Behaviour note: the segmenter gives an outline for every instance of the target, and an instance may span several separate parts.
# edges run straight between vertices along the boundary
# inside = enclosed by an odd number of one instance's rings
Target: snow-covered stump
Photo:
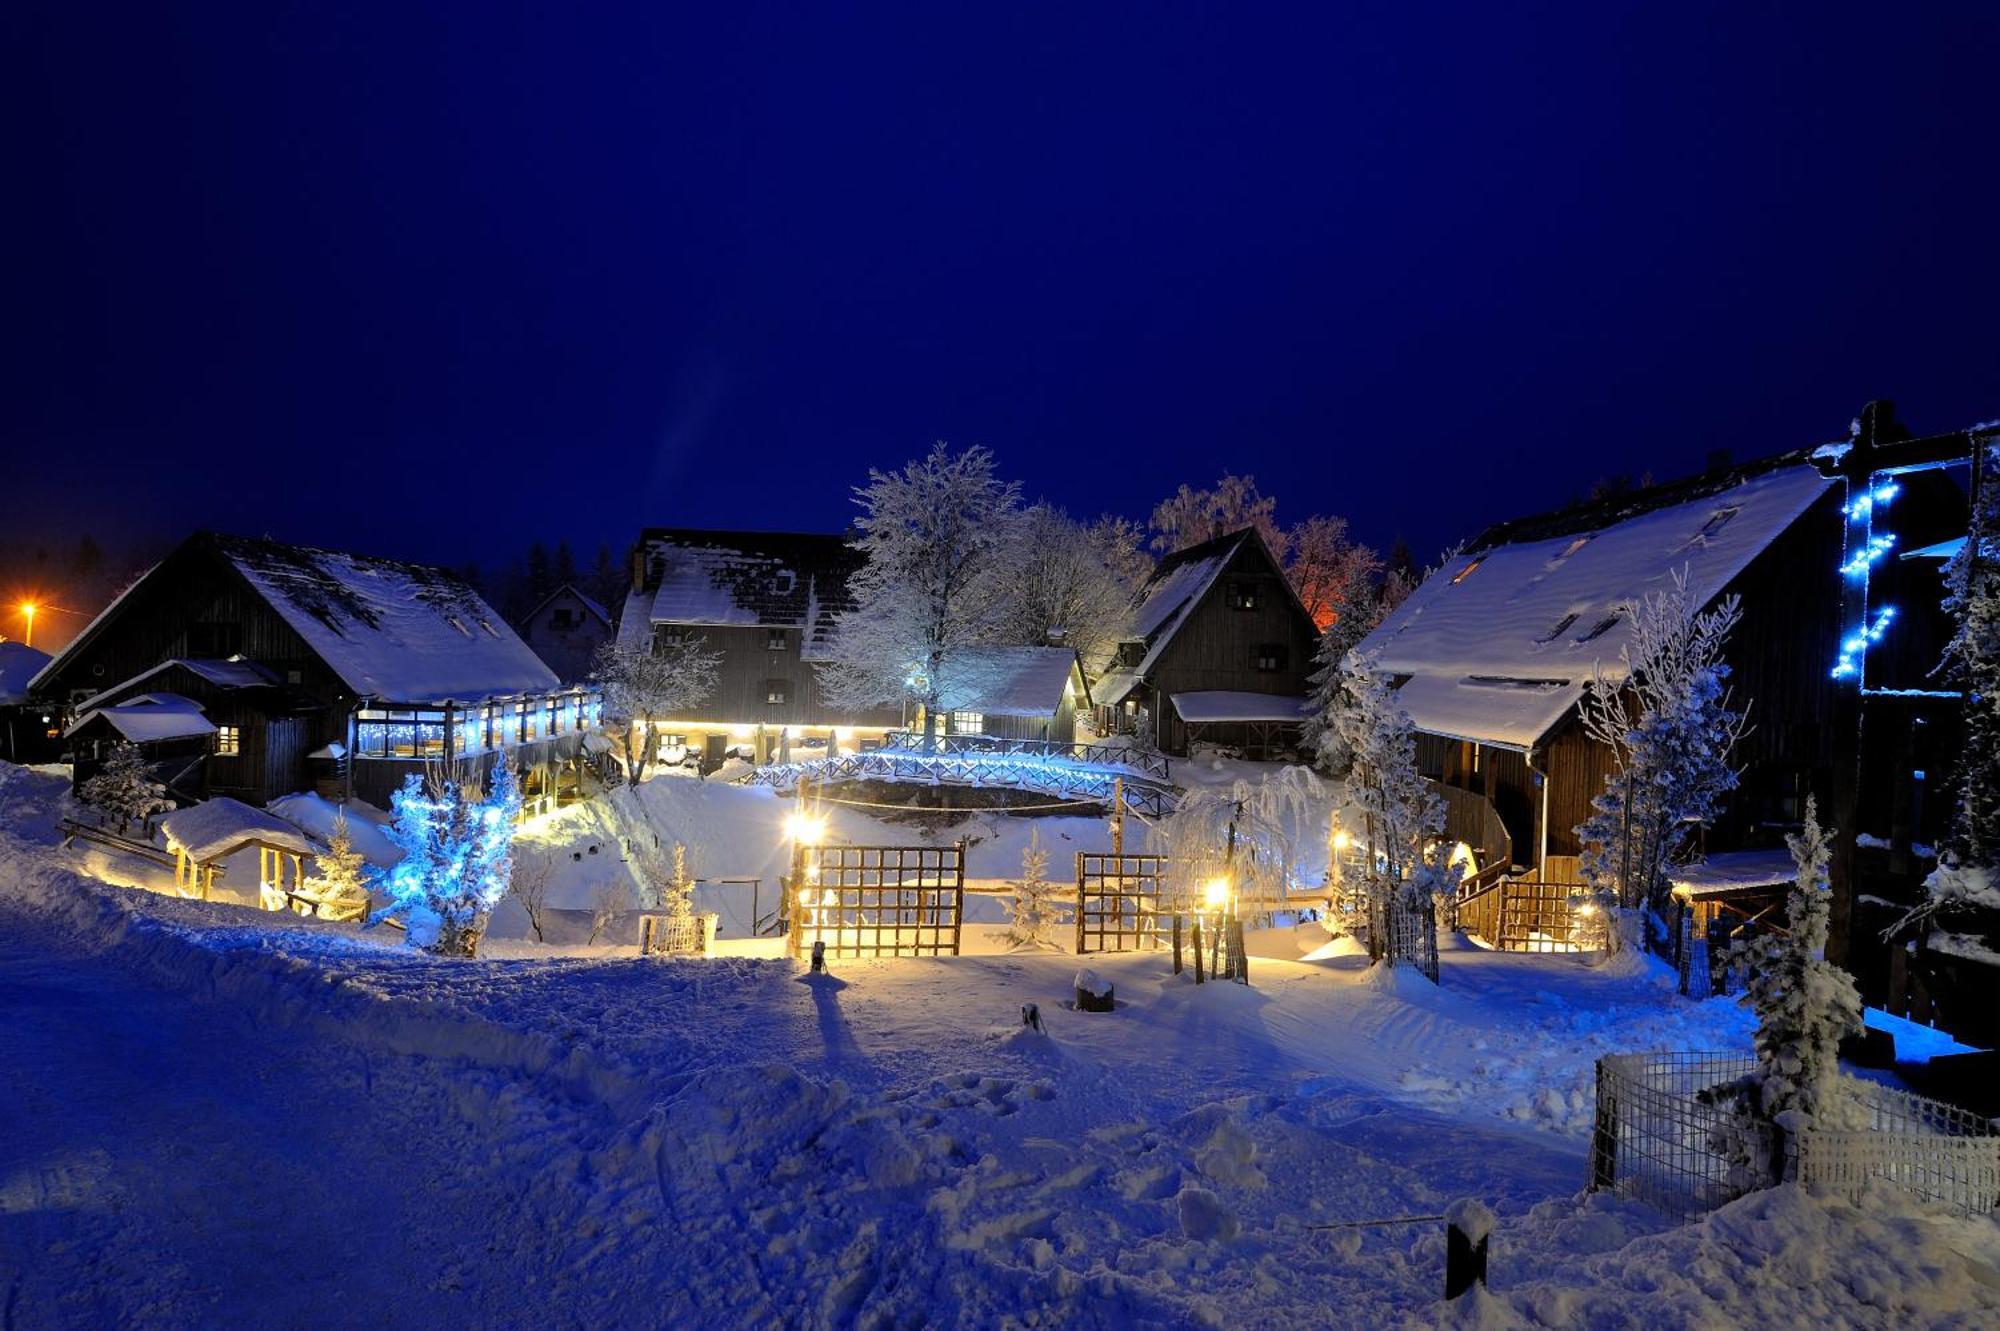
[[[1076,1010],[1083,1012],[1110,1012],[1114,1010],[1114,986],[1092,970],[1086,968],[1078,971],[1074,980]]]
[[[1459,1298],[1475,1286],[1484,1286],[1486,1281],[1489,1241],[1496,1217],[1489,1208],[1476,1199],[1466,1198],[1452,1204],[1444,1213],[1447,1235],[1445,1285],[1445,1297],[1447,1301]]]

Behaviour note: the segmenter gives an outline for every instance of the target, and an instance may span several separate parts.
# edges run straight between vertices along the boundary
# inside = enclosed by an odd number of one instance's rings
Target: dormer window
[[[1570,541],[1557,557],[1558,561],[1567,559],[1579,551],[1593,539],[1594,533],[1587,533]]]
[[[1544,644],[1553,642],[1575,624],[1579,617],[1577,613],[1571,612],[1559,619],[1546,635],[1536,641]]]
[[[1605,617],[1596,622],[1587,632],[1576,639],[1576,643],[1586,643],[1601,637],[1619,622],[1620,616],[1614,614]]]
[[[1472,561],[1451,578],[1451,585],[1457,585],[1465,581],[1484,561],[1484,557],[1472,559]]]
[[[1140,641],[1120,643],[1117,650],[1116,665],[1124,667],[1136,667],[1142,664],[1146,650],[1144,642]]]
[[[1704,545],[1740,512],[1740,506],[1733,506],[1719,509],[1712,513],[1700,529],[1680,548],[1685,549],[1696,546]]]

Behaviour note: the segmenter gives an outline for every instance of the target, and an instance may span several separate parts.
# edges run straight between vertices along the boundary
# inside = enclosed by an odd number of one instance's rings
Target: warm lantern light
[[[25,619],[25,626],[24,645],[31,647],[35,614],[38,608],[36,604],[30,601],[21,603],[20,610]]]
[[[814,846],[820,844],[825,834],[827,825],[825,817],[801,811],[795,811],[787,816],[785,825],[786,835],[799,846]]]
[[[1348,832],[1341,830],[1334,833],[1332,839],[1332,845],[1335,852],[1344,852],[1352,846],[1352,837]]]
[[[1231,884],[1227,878],[1218,877],[1209,881],[1204,887],[1204,903],[1210,910],[1220,910],[1227,905],[1231,891]]]

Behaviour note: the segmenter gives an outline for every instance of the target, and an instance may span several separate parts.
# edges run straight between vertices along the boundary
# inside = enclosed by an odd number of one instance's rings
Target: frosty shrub
[[[629,645],[614,641],[601,646],[596,661],[597,676],[603,688],[606,715],[626,722],[626,767],[633,781],[642,780],[658,749],[658,721],[676,714],[685,714],[707,700],[716,687],[722,655],[709,649],[704,638],[688,637],[673,643]]]
[[[1331,807],[1326,787],[1305,767],[1288,767],[1254,781],[1239,779],[1226,788],[1191,789],[1152,832],[1151,845],[1166,857],[1161,887],[1176,911],[1198,909],[1207,883],[1224,878],[1230,883],[1238,914],[1260,916],[1282,904],[1301,872],[1302,857],[1321,846]]]
[[[1600,945],[1614,950],[1638,938],[1640,911],[1662,917],[1670,897],[1669,869],[1693,830],[1714,820],[1723,796],[1738,785],[1731,755],[1744,727],[1744,715],[1731,707],[1723,656],[1729,635],[1742,617],[1734,596],[1703,612],[1689,592],[1686,570],[1675,573],[1672,588],[1651,594],[1625,607],[1631,633],[1615,675],[1600,667],[1586,689],[1580,712],[1587,734],[1610,749],[1616,764],[1590,815],[1576,830],[1583,847],[1581,871],[1603,923],[1593,934]]]
[[[1042,843],[1038,827],[1023,852],[1021,874],[1011,885],[1014,890],[1009,905],[1009,923],[1005,936],[1013,950],[1040,949],[1062,950],[1054,935],[1057,925],[1056,888],[1048,879],[1049,851]]]
[[[122,741],[112,749],[99,773],[84,782],[79,792],[83,800],[117,821],[118,832],[122,835],[136,821],[144,830],[152,817],[173,810],[173,803],[167,798],[165,786],[153,779],[151,770],[138,745]]]
[[[522,802],[511,764],[503,757],[493,768],[490,781],[483,785],[476,770],[435,764],[421,777],[413,773],[392,797],[393,821],[384,831],[405,857],[384,876],[383,885],[392,902],[376,916],[401,918],[412,944],[443,955],[472,956],[489,912],[511,886],[512,843]]]
[[[512,896],[522,908],[536,942],[546,942],[546,928],[550,918],[549,895],[554,866],[546,856],[530,854],[516,858],[512,868]]]
[[[315,858],[313,875],[303,886],[304,894],[318,901],[336,906],[365,908],[370,900],[369,879],[372,872],[362,855],[353,848],[350,828],[345,809],[337,813],[329,839],[327,851]]]

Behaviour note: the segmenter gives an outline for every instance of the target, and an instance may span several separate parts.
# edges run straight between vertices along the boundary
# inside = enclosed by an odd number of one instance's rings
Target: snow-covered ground
[[[1047,954],[850,963],[813,978],[782,958],[655,963],[624,955],[441,962],[358,930],[110,887],[53,839],[57,779],[0,767],[0,1057],[15,1075],[0,1105],[0,1305],[13,1328],[131,1325],[656,1326],[695,1316],[714,1326],[1380,1326],[1980,1326],[2000,1317],[2000,1227],[1943,1219],[1885,1195],[1860,1208],[1787,1189],[1752,1197],[1681,1230],[1613,1197],[1582,1197],[1592,1060],[1612,1048],[1744,1046],[1748,1024],[1730,1003],[1680,1001],[1647,969],[1591,970],[1575,959],[1448,950],[1442,987],[1379,980],[1312,926],[1256,935],[1250,986],[1193,986],[1152,955],[1093,957],[1119,1008],[1087,1015],[1067,1007],[1077,959]],[[1436,1213],[1463,1196],[1495,1208],[1491,1295],[1444,1308],[1440,1226],[1314,1227]],[[714,821],[692,843],[757,862]],[[1038,1003],[1047,1033],[1020,1026],[1022,1003]]]

